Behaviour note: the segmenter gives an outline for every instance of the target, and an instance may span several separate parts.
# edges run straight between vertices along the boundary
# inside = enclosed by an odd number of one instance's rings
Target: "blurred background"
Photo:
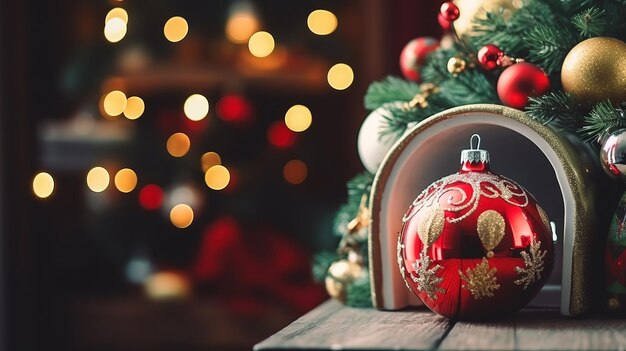
[[[2,248],[2,347],[11,350],[246,350],[328,298],[323,287],[311,278],[311,256],[316,252],[336,248],[338,239],[330,234],[334,213],[346,198],[345,182],[363,169],[356,151],[356,135],[366,113],[361,100],[369,84],[390,74],[399,75],[398,58],[403,46],[416,36],[440,36],[436,15],[441,1],[379,0],[258,1],[64,0],[49,2],[26,0],[1,3],[1,128],[0,217]]]

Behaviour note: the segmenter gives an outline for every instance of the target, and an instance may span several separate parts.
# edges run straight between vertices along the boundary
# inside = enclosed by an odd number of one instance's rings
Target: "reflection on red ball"
[[[548,91],[550,87],[550,82],[548,77],[542,69],[531,63],[521,62],[510,66],[503,71],[500,76],[497,83],[497,92],[502,103],[513,108],[522,109],[528,104],[529,97],[536,97],[542,95]]]
[[[426,60],[428,54],[439,47],[439,43],[436,39],[429,37],[421,37],[412,40],[406,44],[401,53],[399,62],[402,75],[407,79],[417,82],[421,82],[421,76],[420,72]]]

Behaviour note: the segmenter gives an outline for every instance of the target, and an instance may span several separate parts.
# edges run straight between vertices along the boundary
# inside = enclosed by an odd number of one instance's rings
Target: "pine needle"
[[[581,127],[584,114],[579,105],[575,103],[573,96],[562,91],[555,91],[539,97],[531,97],[529,105],[526,107],[526,111],[529,116],[543,124],[551,126],[557,129],[561,129],[574,132]]]
[[[420,88],[418,84],[393,76],[389,76],[381,81],[371,83],[364,98],[364,104],[366,109],[373,110],[385,104],[400,101],[410,101],[414,96],[420,92]]]
[[[605,101],[595,105],[595,106],[588,115],[584,117],[583,127],[579,129],[582,138],[587,141],[598,140],[618,129],[626,127],[626,119],[624,107],[614,107],[610,101]]]

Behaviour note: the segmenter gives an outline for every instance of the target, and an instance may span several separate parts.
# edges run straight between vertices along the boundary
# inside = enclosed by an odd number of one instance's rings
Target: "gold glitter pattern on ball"
[[[480,299],[484,297],[493,297],[495,292],[500,286],[497,282],[495,274],[497,271],[496,267],[491,268],[486,258],[483,258],[481,263],[477,265],[472,269],[468,268],[465,274],[459,270],[460,275],[462,280],[466,282],[466,284],[462,286],[469,290],[474,298],[475,299]]]
[[[487,210],[480,214],[477,221],[477,229],[478,235],[483,245],[487,251],[492,251],[502,240],[505,234],[505,220],[496,210]]]

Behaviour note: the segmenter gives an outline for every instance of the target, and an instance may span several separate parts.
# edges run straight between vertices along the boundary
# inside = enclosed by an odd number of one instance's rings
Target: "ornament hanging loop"
[[[479,150],[480,148],[481,138],[479,134],[473,134],[470,138],[470,149],[473,150]],[[477,139],[477,143],[476,147],[473,146],[474,140],[475,137]]]

